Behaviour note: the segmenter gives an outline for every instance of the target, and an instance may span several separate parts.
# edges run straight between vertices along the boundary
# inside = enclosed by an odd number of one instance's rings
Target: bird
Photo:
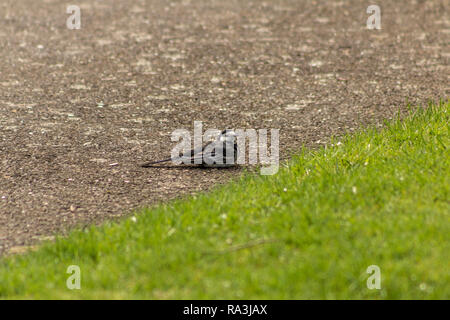
[[[214,167],[230,167],[236,165],[238,149],[237,136],[233,130],[229,129],[225,129],[218,135],[217,139],[206,143],[201,147],[192,149],[185,155],[181,152],[178,157],[164,159],[145,163],[140,166],[145,167],[150,167],[156,164],[172,161],[182,160],[186,164],[200,164],[201,166]],[[222,156],[222,161],[216,161],[216,153]]]

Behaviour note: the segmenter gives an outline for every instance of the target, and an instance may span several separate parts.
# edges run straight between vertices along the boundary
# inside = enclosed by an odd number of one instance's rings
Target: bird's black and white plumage
[[[228,167],[236,165],[238,149],[236,133],[233,130],[227,129],[220,133],[216,140],[205,143],[202,147],[191,150],[185,154],[181,154],[177,157],[167,158],[167,159],[146,163],[141,166],[148,167],[157,164],[170,161],[181,162],[187,164],[199,164],[204,166],[219,167]]]

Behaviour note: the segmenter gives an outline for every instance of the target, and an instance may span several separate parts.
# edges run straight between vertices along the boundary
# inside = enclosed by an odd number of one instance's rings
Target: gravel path
[[[175,143],[169,141],[172,130],[183,128],[192,130],[194,120],[203,121],[205,128],[280,128],[280,157],[286,158],[301,145],[316,146],[327,142],[331,135],[353,130],[367,123],[381,124],[408,101],[417,103],[449,97],[450,21],[450,1],[333,1],[269,0],[265,1],[225,0],[139,1],[135,0],[73,1],[81,6],[81,30],[69,30],[66,26],[66,0],[2,0],[0,8],[0,252],[19,252],[22,248],[74,227],[120,217],[134,209],[209,188],[213,184],[222,183],[239,174],[239,170],[151,168],[138,167],[144,161],[168,156]],[[366,29],[367,5],[375,3],[381,7],[381,30]]]

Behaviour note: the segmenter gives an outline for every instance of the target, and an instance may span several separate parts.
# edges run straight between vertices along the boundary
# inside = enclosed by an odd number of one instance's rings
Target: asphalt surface
[[[242,169],[140,168],[141,162],[168,157],[175,143],[169,139],[173,130],[183,128],[192,130],[194,121],[203,121],[204,128],[280,128],[280,157],[285,160],[303,144],[314,148],[324,144],[332,137],[368,124],[379,125],[399,111],[404,111],[407,99],[412,105],[449,97],[450,21],[450,1],[332,1],[270,0],[265,1],[223,0],[139,1],[135,0],[73,1],[2,0],[0,8],[0,253],[16,252],[77,226],[82,226],[122,217],[134,209],[204,190],[237,176]],[[381,30],[368,30],[366,8],[374,2],[381,7]],[[78,4],[81,9],[81,30],[71,30],[66,27],[68,4]]]

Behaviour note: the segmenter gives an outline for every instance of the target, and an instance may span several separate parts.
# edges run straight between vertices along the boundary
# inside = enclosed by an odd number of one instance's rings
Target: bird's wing
[[[193,157],[198,154],[204,151],[205,148],[212,143],[218,141],[219,137],[227,132],[225,131],[227,130],[223,130],[215,140],[212,140],[204,144],[200,147],[193,149],[190,150],[188,154],[190,154],[192,158]],[[179,156],[180,158],[183,157],[183,153],[180,153]]]

